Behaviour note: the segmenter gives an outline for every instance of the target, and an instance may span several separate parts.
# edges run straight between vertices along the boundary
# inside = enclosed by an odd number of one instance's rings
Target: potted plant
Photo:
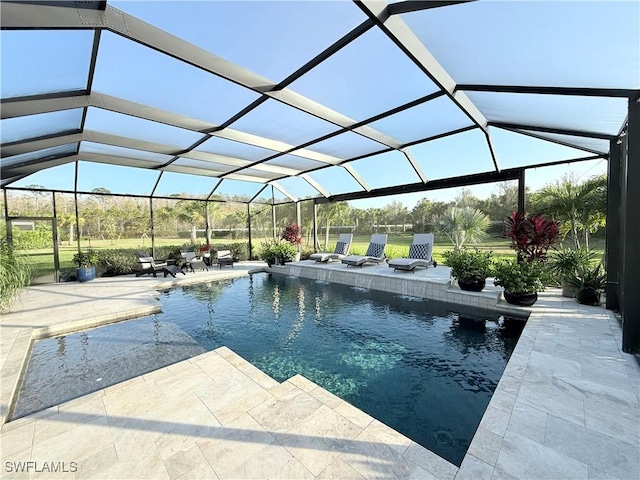
[[[278,262],[283,265],[288,261],[294,261],[298,252],[294,244],[290,243],[286,241],[280,241],[275,244],[275,248]]]
[[[275,262],[278,254],[276,247],[276,242],[272,241],[268,241],[261,244],[260,253],[260,258],[264,260],[270,268]]]
[[[260,256],[268,265],[270,267],[275,264],[278,265],[283,265],[288,261],[293,261],[297,253],[295,246],[288,242],[284,241],[278,241],[274,240],[272,241],[264,242],[261,247]]]
[[[601,263],[593,267],[585,266],[581,266],[573,273],[568,276],[567,280],[570,285],[576,288],[576,292],[575,297],[578,302],[582,304],[595,306],[600,305],[601,292],[606,287],[606,274]]]
[[[240,261],[242,256],[245,254],[247,245],[245,243],[235,242],[237,243],[232,243],[229,245],[229,249],[232,257],[235,262]]]
[[[493,255],[493,251],[481,251],[476,248],[472,250],[464,248],[457,250],[452,250],[444,252],[445,264],[451,268],[451,275],[457,279],[458,285],[462,290],[480,292],[485,286],[487,277],[491,276],[493,269],[492,259]]]
[[[569,278],[576,275],[579,269],[589,268],[595,256],[593,251],[583,248],[575,249],[563,247],[551,254],[548,259],[548,264],[549,272],[559,281],[562,288],[562,296],[574,298],[578,289],[569,282]]]
[[[508,303],[521,306],[532,306],[537,300],[537,292],[543,289],[542,277],[543,271],[541,262],[537,260],[529,261],[503,260],[495,265],[494,284],[504,288],[504,298]]]
[[[80,251],[74,255],[73,260],[76,265],[76,277],[79,282],[85,282],[93,280],[96,275],[95,266],[98,262],[98,257],[96,251],[89,249],[86,251]]]

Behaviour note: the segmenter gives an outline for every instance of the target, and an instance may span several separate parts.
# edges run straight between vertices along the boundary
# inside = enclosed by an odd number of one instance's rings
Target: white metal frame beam
[[[405,53],[470,119],[483,131],[491,153],[495,169],[499,171],[498,163],[487,128],[488,122],[485,117],[464,92],[456,90],[456,83],[444,68],[405,23],[399,15],[392,14],[387,1],[373,0],[362,0],[355,3],[371,18],[375,20],[383,32],[402,49]]]

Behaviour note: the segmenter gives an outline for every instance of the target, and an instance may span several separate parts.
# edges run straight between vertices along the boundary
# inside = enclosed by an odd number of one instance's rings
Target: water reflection
[[[278,285],[275,285],[273,292],[273,311],[276,321],[279,317],[280,309],[280,290]]]

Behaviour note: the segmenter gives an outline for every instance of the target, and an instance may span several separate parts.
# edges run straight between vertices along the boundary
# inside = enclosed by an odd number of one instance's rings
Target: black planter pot
[[[519,306],[531,306],[537,301],[538,297],[537,293],[513,293],[505,291],[504,290],[503,294],[506,301],[511,304]]]
[[[465,281],[458,278],[458,285],[461,290],[468,291],[478,292],[483,290],[486,284],[485,279],[479,280],[475,280]]]
[[[575,297],[580,304],[596,306],[600,305],[600,292],[596,290],[591,287],[587,287],[578,290]]]

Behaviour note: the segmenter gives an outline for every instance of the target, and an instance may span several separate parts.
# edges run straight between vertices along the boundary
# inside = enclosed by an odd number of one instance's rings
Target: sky
[[[640,48],[638,2],[579,2],[545,2],[543,8],[536,2],[479,2],[403,15],[406,22],[457,82],[640,88],[637,70]],[[282,80],[365,19],[364,14],[350,2],[108,2],[274,82]],[[93,90],[220,125],[259,96],[254,92],[211,75],[110,32],[102,32]],[[358,121],[436,91],[434,83],[419,71],[379,29],[372,29],[290,85],[290,89]],[[2,31],[2,98],[85,87],[93,36],[87,31]],[[626,114],[626,100],[501,94],[470,92],[469,97],[491,120],[600,131],[616,134]],[[407,148],[429,180],[494,170],[484,134],[476,130]],[[235,129],[295,145],[338,130],[337,126],[270,99],[230,126]],[[445,96],[372,123],[371,127],[404,143],[472,124]],[[84,128],[185,148],[200,138],[200,134],[90,107]],[[500,169],[571,159],[591,154],[491,127],[490,133]],[[114,192],[149,194],[158,173],[80,162],[79,188],[105,187]],[[393,152],[351,162],[353,168],[371,189],[419,181],[419,177],[401,153]],[[79,126],[80,109],[62,114],[2,121],[2,142],[52,133],[51,126],[69,129]],[[307,148],[312,151],[345,159],[376,152],[381,145],[348,131]],[[525,181],[533,191],[574,171],[577,179],[607,172],[605,160],[529,170]],[[210,177],[195,178],[174,172],[163,176],[156,193],[208,193],[218,181]],[[274,152],[215,138],[198,147],[203,152],[219,152],[252,162]],[[308,174],[321,185],[332,195],[362,188],[339,166]],[[73,167],[67,164],[24,179],[13,186],[37,183],[51,188],[72,189]],[[397,199],[410,208],[421,198],[449,201],[460,192],[456,189],[369,200],[370,206],[380,206]],[[130,155],[147,162],[164,163],[167,157],[83,142],[81,152]],[[220,185],[224,193],[255,194],[261,186],[226,180]],[[302,197],[316,192],[306,181],[296,178],[281,182],[290,193]],[[490,184],[470,188],[477,197],[487,198],[497,187]],[[289,155],[288,159],[308,168],[319,162]],[[606,141],[585,140],[585,146],[606,151]],[[532,24],[540,25],[535,41],[522,33]],[[181,160],[178,164],[186,168],[207,166],[198,160]],[[616,22],[601,21],[607,15],[616,17]]]

